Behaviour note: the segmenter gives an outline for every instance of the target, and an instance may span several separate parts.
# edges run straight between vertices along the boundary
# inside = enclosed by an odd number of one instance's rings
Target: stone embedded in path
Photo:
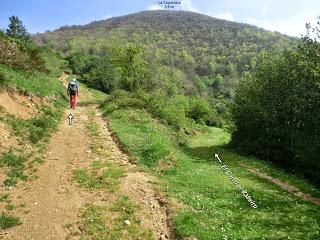
[[[131,225],[131,222],[129,220],[125,220],[124,223],[129,226]]]

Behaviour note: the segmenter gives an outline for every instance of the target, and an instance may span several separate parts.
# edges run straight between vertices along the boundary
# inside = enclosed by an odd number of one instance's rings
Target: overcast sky
[[[8,17],[12,15],[17,15],[23,21],[27,28],[32,33],[55,29],[65,25],[81,24],[85,24],[95,20],[100,20],[135,12],[143,10],[155,10],[161,8],[157,0],[0,0],[0,28],[5,28],[8,24]],[[308,22],[315,24],[320,13],[320,0],[306,0],[302,1],[286,0],[191,0],[181,0],[182,4],[174,9],[179,10],[184,10],[196,12],[227,20],[252,24],[269,30],[276,31],[293,36],[299,36],[305,33],[305,23]]]

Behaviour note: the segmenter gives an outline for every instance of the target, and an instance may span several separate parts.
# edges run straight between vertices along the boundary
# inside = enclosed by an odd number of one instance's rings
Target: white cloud
[[[272,20],[261,20],[253,18],[248,18],[244,21],[247,23],[261,27],[267,30],[274,31],[275,31],[292,36],[300,37],[301,35],[306,33],[305,26],[306,23],[311,23],[311,25],[315,25],[318,16],[320,11],[320,9],[315,9],[317,10],[309,11],[305,11],[300,14],[293,17],[288,18],[281,20],[282,19]]]
[[[159,5],[153,4],[155,5],[152,5],[148,7],[147,6],[147,10],[162,10],[163,8]]]
[[[213,13],[209,11],[205,13],[203,14],[205,14],[212,17],[216,18],[230,21],[234,21],[234,18],[232,13],[230,12],[214,13]]]
[[[261,15],[265,16],[268,15],[269,11],[267,6],[264,6],[261,10],[261,12],[260,10]]]
[[[112,18],[112,15],[108,14],[109,15],[102,16],[100,20],[106,20],[107,19]]]
[[[194,6],[192,2],[192,0],[183,0],[181,4],[181,9],[186,11],[190,11],[199,13],[199,10],[195,7]]]
[[[234,17],[233,17],[232,13],[228,12],[222,12],[224,13],[214,14],[209,14],[211,13],[207,14],[213,17],[221,19],[230,21],[234,21]]]

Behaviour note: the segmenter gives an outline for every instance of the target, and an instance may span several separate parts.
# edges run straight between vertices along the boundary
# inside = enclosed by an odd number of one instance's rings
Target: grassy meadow
[[[272,176],[281,178],[298,187],[303,191],[317,197],[320,192],[300,177],[284,172],[270,164],[252,158],[241,156],[227,148],[227,144],[230,138],[229,134],[220,128],[212,128],[206,133],[201,133],[189,137],[187,147],[179,147],[169,129],[150,116],[146,111],[138,109],[120,109],[107,114],[112,129],[131,153],[138,161],[141,166],[160,176],[164,181],[163,190],[170,196],[177,198],[186,206],[174,216],[174,230],[179,238],[192,236],[202,240],[211,239],[319,239],[320,219],[319,214],[320,206],[305,201],[291,194],[272,183],[257,176],[240,166],[240,163],[260,169]],[[248,192],[259,207],[254,210],[220,168],[220,163],[214,159],[214,153],[219,153],[222,160],[232,171],[233,175]]]

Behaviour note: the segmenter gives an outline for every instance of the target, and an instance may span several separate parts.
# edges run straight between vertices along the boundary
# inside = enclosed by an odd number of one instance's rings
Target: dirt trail
[[[23,224],[6,230],[2,233],[3,239],[18,240],[26,239],[41,240],[80,239],[81,229],[78,236],[71,236],[66,226],[72,224],[76,224],[82,221],[81,216],[82,210],[86,203],[102,202],[114,198],[106,191],[87,191],[79,186],[72,178],[74,169],[87,168],[94,159],[99,158],[106,162],[113,162],[124,168],[128,174],[121,179],[120,193],[127,195],[137,203],[143,206],[140,214],[145,226],[151,228],[156,239],[172,239],[168,225],[169,220],[165,201],[156,188],[157,179],[149,174],[139,171],[135,165],[129,163],[127,155],[120,151],[113,139],[105,121],[101,116],[96,105],[83,106],[70,110],[66,110],[64,119],[60,125],[59,131],[54,134],[49,142],[46,162],[38,167],[38,179],[22,184],[10,191],[11,198],[17,204],[26,204],[29,213],[19,216]],[[90,150],[90,145],[94,141],[88,132],[86,127],[88,123],[88,112],[94,110],[99,113],[94,116],[94,121],[98,123],[102,130],[100,136],[103,140],[103,146],[101,155]],[[83,102],[93,98],[89,91],[82,91],[80,98]],[[70,112],[74,115],[74,121],[72,125],[68,124],[67,117]],[[60,80],[65,82],[67,75],[63,75]]]
[[[296,196],[301,198],[306,201],[311,202],[315,204],[320,205],[320,199],[318,198],[313,197],[310,195],[303,192],[298,188],[290,184],[289,183],[273,177],[263,172],[256,168],[252,168],[244,164],[241,164],[241,166],[245,167],[247,170],[256,175],[273,183],[277,185],[283,189],[295,195]]]

